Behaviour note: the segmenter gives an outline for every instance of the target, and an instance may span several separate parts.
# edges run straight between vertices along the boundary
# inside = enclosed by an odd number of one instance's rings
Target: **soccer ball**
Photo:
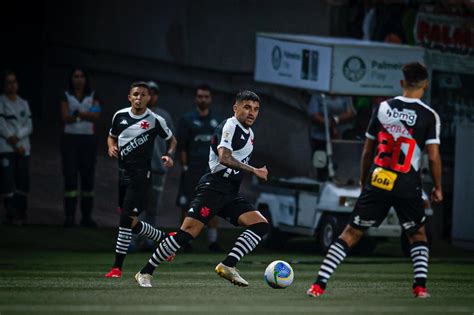
[[[276,260],[269,264],[265,270],[264,279],[267,284],[271,287],[277,289],[282,289],[287,287],[291,285],[293,281],[294,277],[294,273],[292,268],[287,262],[280,260]]]

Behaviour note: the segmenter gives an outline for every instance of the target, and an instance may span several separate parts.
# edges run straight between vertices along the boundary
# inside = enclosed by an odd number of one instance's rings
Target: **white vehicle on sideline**
[[[334,160],[335,173],[331,180],[320,182],[310,178],[302,177],[272,180],[259,186],[260,193],[256,202],[257,207],[270,221],[271,230],[266,239],[265,246],[277,248],[290,238],[297,235],[314,236],[322,251],[326,251],[334,240],[338,237],[347,223],[356,201],[361,192],[359,185],[359,165],[363,142],[342,140],[333,140],[332,145],[334,152],[333,157],[329,156],[329,161]],[[375,248],[377,239],[400,238],[403,251],[408,254],[408,241],[400,226],[396,213],[392,207],[387,216],[380,226],[369,228],[365,237],[357,248],[367,253]],[[313,163],[315,167],[322,167],[321,160],[326,160],[325,152],[317,151],[314,156]],[[423,197],[426,215],[430,217],[433,213],[427,194],[423,191]]]

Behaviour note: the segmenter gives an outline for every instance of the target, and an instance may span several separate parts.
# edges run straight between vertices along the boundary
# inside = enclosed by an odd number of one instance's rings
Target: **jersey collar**
[[[145,117],[149,113],[149,109],[147,107],[147,110],[141,115],[136,115],[132,113],[131,108],[129,108],[128,111],[129,114],[132,118],[137,119],[141,119]]]
[[[231,118],[234,119],[234,120],[239,127],[247,134],[250,132],[250,128],[247,128],[242,125],[238,119],[234,116]]]
[[[417,103],[421,105],[427,106],[427,105],[423,103],[420,99],[414,98],[410,98],[402,96],[398,96],[394,98],[404,102],[409,103]]]

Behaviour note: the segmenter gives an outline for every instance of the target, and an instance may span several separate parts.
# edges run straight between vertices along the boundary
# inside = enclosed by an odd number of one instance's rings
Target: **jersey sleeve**
[[[119,134],[118,127],[118,122],[117,113],[115,113],[112,119],[112,125],[109,132],[109,135],[115,138],[117,138]]]
[[[154,115],[157,121],[156,130],[157,130],[157,134],[162,138],[166,140],[169,140],[173,135],[172,131],[169,128],[164,118],[155,114]]]
[[[230,123],[229,119],[224,125],[222,129],[222,134],[218,136],[220,136],[220,141],[218,145],[217,144],[217,149],[223,147],[233,151],[232,144],[232,139],[233,139],[236,127],[234,124]]]
[[[429,123],[427,127],[426,139],[425,144],[440,144],[440,130],[441,126],[440,119],[438,115],[435,111],[432,111],[432,115]]]
[[[365,134],[368,139],[375,140],[377,136],[377,134],[380,124],[380,122],[378,118],[378,114],[380,105],[376,105],[378,106],[375,106],[367,129],[366,134]]]

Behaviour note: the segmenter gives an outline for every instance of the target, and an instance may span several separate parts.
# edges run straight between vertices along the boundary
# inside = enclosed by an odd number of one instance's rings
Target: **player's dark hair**
[[[260,103],[260,99],[258,95],[255,93],[251,91],[247,90],[242,90],[237,93],[235,101],[237,103],[247,100],[254,101]]]
[[[413,63],[408,63],[403,66],[402,69],[404,77],[405,86],[409,88],[417,88],[421,82],[427,79],[428,79],[428,74],[427,70],[425,66],[418,62],[411,62]]]
[[[129,90],[130,92],[133,88],[138,87],[142,87],[147,89],[149,94],[150,92],[150,87],[146,82],[142,81],[137,81],[133,82],[130,86]]]
[[[202,84],[198,85],[195,89],[195,95],[196,95],[198,90],[200,90],[209,91],[212,95],[212,90],[210,86],[206,84]]]
[[[89,74],[88,73],[84,68],[77,66],[73,68],[72,69],[69,74],[69,82],[68,89],[71,94],[74,93],[73,78],[72,80],[73,74],[77,71],[81,71],[83,74],[85,78],[84,94],[87,95],[91,93],[92,92],[90,86]]]

